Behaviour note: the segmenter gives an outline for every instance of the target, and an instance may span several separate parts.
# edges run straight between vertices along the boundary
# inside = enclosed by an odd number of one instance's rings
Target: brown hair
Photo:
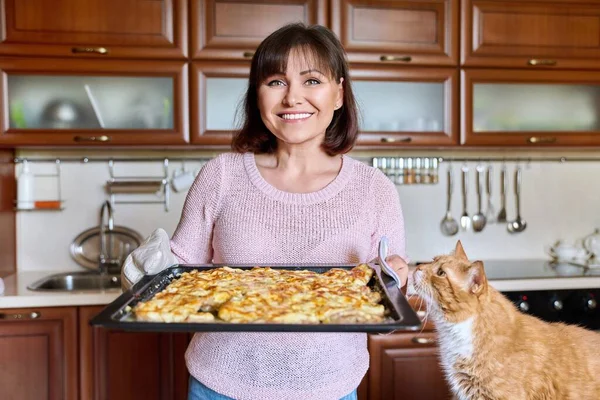
[[[259,45],[252,59],[248,87],[244,101],[242,128],[233,135],[232,150],[238,152],[273,153],[277,147],[276,138],[263,123],[258,106],[257,88],[269,76],[285,72],[289,54],[292,49],[301,51],[307,57],[317,64],[318,69],[326,73],[338,83],[343,78],[343,106],[335,111],[331,122],[326,131],[322,147],[328,155],[335,155],[349,152],[353,148],[358,132],[358,112],[349,76],[349,70],[344,49],[335,34],[325,27],[318,25],[307,26],[299,23],[284,26],[271,34]]]

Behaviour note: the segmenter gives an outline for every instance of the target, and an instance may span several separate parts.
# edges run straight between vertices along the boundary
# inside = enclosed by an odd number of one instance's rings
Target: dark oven
[[[562,322],[570,324],[576,324],[591,330],[600,331],[600,308],[598,304],[598,299],[600,299],[600,289],[591,289],[546,290],[501,292],[507,297],[523,312],[537,317],[545,321],[552,322]]]

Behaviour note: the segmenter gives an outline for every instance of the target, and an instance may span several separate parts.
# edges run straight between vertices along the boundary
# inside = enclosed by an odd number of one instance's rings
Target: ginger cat
[[[441,362],[448,384],[458,400],[588,400],[600,399],[600,334],[579,327],[557,323],[547,323],[517,310],[513,303],[487,283],[482,261],[469,262],[459,240],[453,255],[437,256],[432,263],[418,266],[413,275],[414,290],[425,300],[439,335],[440,354]]]

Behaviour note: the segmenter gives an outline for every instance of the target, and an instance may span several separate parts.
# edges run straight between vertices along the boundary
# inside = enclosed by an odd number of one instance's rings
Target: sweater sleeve
[[[376,258],[378,254],[378,247],[380,239],[384,235],[388,237],[389,241],[388,255],[396,254],[402,257],[408,264],[409,260],[406,254],[405,243],[405,238],[404,219],[398,192],[394,184],[380,171],[376,170],[374,174],[371,189],[372,197],[375,202],[373,208],[374,218],[374,228],[371,239],[371,251],[370,260]]]
[[[171,240],[171,250],[180,263],[199,264],[204,264],[212,262],[213,255],[212,240],[214,223],[218,215],[222,196],[224,179],[223,166],[223,157],[219,156],[204,165],[188,192],[183,208],[180,220]]]

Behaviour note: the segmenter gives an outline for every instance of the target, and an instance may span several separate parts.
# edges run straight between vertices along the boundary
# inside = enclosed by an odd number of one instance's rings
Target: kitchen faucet
[[[114,222],[113,209],[111,204],[109,201],[105,201],[102,206],[100,212],[100,225],[99,227],[100,243],[99,262],[98,267],[100,274],[106,274],[111,266],[120,266],[120,259],[116,259],[112,257],[113,245],[113,241],[112,232],[114,228]],[[110,237],[110,242],[107,249],[107,231]],[[105,214],[106,210],[108,219],[106,225],[104,224]]]

